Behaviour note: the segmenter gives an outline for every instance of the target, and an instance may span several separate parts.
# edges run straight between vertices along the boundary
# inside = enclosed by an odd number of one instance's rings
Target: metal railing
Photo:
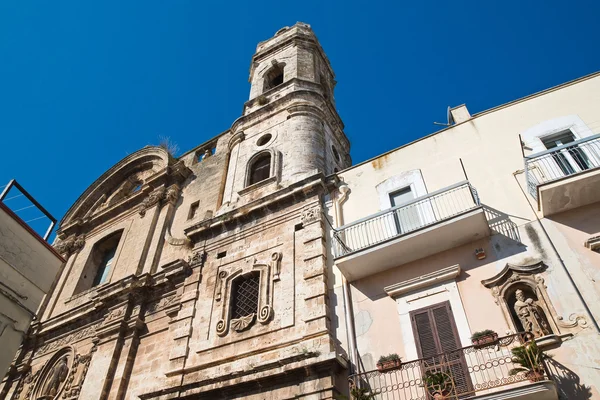
[[[478,207],[480,203],[477,192],[467,180],[415,199],[343,226],[334,230],[333,239],[335,257],[340,257],[369,247],[387,240],[399,237],[458,215]]]
[[[600,133],[592,136],[565,144],[545,151],[524,157],[525,165],[526,178],[528,190],[533,197],[537,200],[537,189],[539,185],[554,181],[600,167]]]
[[[516,386],[549,379],[548,370],[545,363],[543,353],[539,352],[539,357],[535,362],[528,356],[520,364],[512,350],[518,347],[529,345],[528,339],[531,335],[525,332],[496,339],[495,342],[481,346],[471,346],[430,357],[403,363],[397,368],[384,371],[374,370],[349,376],[350,393],[361,391],[364,396],[379,400],[432,400],[435,392],[444,392],[445,398],[452,399],[464,398],[491,393],[501,387],[505,389],[510,385]],[[443,382],[426,381],[424,378],[427,373],[433,374],[440,373],[444,377]],[[536,366],[534,370],[511,371],[515,369],[521,369],[523,364]],[[532,352],[519,352],[523,354],[533,356]]]
[[[4,204],[14,215],[45,241],[47,241],[56,223],[56,219],[23,188],[17,181],[13,179],[6,185],[0,194],[0,202]],[[45,227],[49,220],[49,227]]]

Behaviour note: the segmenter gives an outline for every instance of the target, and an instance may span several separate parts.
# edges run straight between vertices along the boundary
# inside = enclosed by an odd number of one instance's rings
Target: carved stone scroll
[[[272,252],[268,261],[260,261],[254,258],[250,266],[242,266],[232,272],[222,270],[219,272],[216,284],[215,300],[221,303],[221,310],[220,317],[216,325],[216,333],[220,336],[224,336],[228,333],[230,326],[233,331],[241,332],[249,328],[255,320],[262,324],[268,324],[273,316],[274,312],[273,307],[274,286],[275,282],[280,280],[282,252]],[[257,313],[234,319],[231,318],[232,285],[235,279],[256,270],[259,274],[259,283],[258,304]]]

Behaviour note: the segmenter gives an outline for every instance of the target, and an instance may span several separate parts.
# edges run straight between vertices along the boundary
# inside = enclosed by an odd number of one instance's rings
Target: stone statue
[[[533,334],[536,338],[550,334],[551,332],[542,310],[539,307],[532,298],[525,298],[524,292],[519,289],[515,293],[516,297],[516,301],[514,305],[514,309],[525,331]]]
[[[49,374],[45,385],[42,393],[43,397],[52,398],[56,396],[61,385],[66,379],[68,374],[69,369],[67,365],[67,357],[62,357],[52,368]]]

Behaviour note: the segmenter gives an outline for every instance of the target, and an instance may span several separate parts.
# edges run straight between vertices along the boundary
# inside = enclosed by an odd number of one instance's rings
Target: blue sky
[[[123,157],[148,144],[158,144],[160,136],[169,136],[183,152],[226,130],[240,114],[249,93],[248,75],[250,60],[257,43],[272,36],[279,28],[302,21],[312,25],[337,74],[336,103],[352,145],[351,155],[356,163],[438,130],[433,121],[445,122],[447,107],[466,103],[472,114],[549,87],[600,70],[598,17],[600,9],[599,1],[416,1],[412,2],[292,1],[107,1],[97,2],[75,1],[32,2],[7,0],[0,2],[0,185],[14,177],[58,219],[95,179]]]

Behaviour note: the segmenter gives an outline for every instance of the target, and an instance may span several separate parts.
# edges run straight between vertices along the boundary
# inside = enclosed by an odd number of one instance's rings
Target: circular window
[[[340,159],[340,156],[336,148],[333,145],[331,146],[333,154],[337,162],[338,161],[339,163]]]
[[[259,138],[257,142],[258,147],[259,146],[263,146],[265,145],[271,140],[272,136],[270,133],[267,133]]]

